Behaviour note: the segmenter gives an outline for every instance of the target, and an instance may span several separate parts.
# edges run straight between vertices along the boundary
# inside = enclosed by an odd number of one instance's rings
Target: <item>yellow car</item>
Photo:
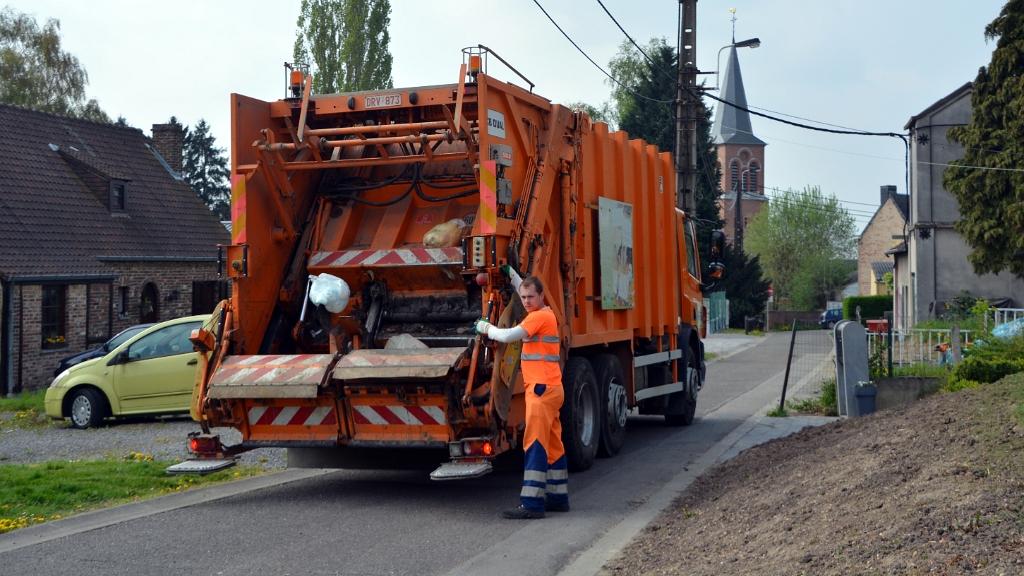
[[[149,414],[188,413],[198,358],[189,339],[192,330],[198,328],[211,317],[207,314],[180,318],[155,324],[124,342],[105,355],[73,366],[57,375],[45,393],[45,409],[48,416],[55,419],[70,418],[72,427],[85,429],[99,425],[106,417]]]

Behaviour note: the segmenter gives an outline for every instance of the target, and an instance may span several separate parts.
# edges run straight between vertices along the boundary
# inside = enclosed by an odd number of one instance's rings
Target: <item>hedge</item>
[[[893,299],[891,295],[877,295],[873,296],[851,296],[843,300],[843,319],[855,320],[857,307],[860,306],[861,312],[861,319],[879,319],[884,318],[884,312],[893,311]]]
[[[986,383],[994,382],[1008,375],[1024,371],[1024,360],[1019,360],[1000,358],[988,358],[976,356],[968,356],[953,370],[953,380],[971,380]]]

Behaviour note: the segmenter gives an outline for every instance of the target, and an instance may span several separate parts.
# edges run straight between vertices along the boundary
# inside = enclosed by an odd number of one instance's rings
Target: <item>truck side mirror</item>
[[[720,280],[724,275],[725,271],[725,267],[722,261],[724,251],[725,233],[719,229],[711,232],[710,258],[711,260],[708,265],[708,271],[707,276],[714,280]]]

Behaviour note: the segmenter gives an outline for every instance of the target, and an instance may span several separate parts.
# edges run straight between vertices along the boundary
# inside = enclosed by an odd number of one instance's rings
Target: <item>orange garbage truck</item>
[[[569,469],[586,470],[597,455],[613,456],[622,448],[629,411],[662,415],[670,426],[690,424],[704,379],[702,281],[693,219],[677,207],[672,155],[532,92],[487,74],[488,61],[501,59],[483,46],[465,50],[455,84],[338,94],[311,94],[311,78],[302,68],[289,68],[286,98],[271,102],[232,94],[232,244],[220,248],[223,271],[232,281],[230,297],[219,304],[210,322],[191,335],[200,356],[191,414],[204,431],[188,439],[196,462],[224,461],[242,451],[262,447],[288,447],[289,466],[339,466],[428,460],[438,464],[431,477],[440,481],[487,474],[495,457],[521,446],[525,415],[519,343],[503,344],[475,335],[474,322],[483,317],[499,327],[515,326],[526,315],[514,287],[529,274],[543,281],[545,301],[558,317],[565,400],[561,415]],[[242,441],[227,447],[210,431],[218,426],[238,429]],[[722,266],[714,261],[707,268],[717,277]]]

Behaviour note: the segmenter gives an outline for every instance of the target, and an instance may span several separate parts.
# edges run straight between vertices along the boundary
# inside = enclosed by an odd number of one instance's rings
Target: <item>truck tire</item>
[[[664,415],[666,424],[670,426],[689,426],[694,421],[698,393],[700,386],[700,378],[699,361],[696,354],[692,348],[685,347],[687,368],[683,391],[671,394],[667,398]]]
[[[563,376],[563,385],[565,397],[560,413],[560,419],[562,426],[562,437],[567,459],[567,464],[570,471],[582,471],[590,468],[594,461],[599,443],[600,413],[597,382],[590,364],[584,357],[570,357],[567,362]]]
[[[617,357],[611,354],[601,354],[594,358],[594,368],[599,394],[599,400],[601,408],[600,441],[598,449],[598,457],[610,457],[616,455],[624,445],[625,435],[626,419],[628,411],[624,377],[622,367]]]
[[[104,395],[94,388],[86,387],[81,387],[72,391],[67,401],[67,412],[73,428],[82,429],[99,426],[108,413],[108,406]]]

